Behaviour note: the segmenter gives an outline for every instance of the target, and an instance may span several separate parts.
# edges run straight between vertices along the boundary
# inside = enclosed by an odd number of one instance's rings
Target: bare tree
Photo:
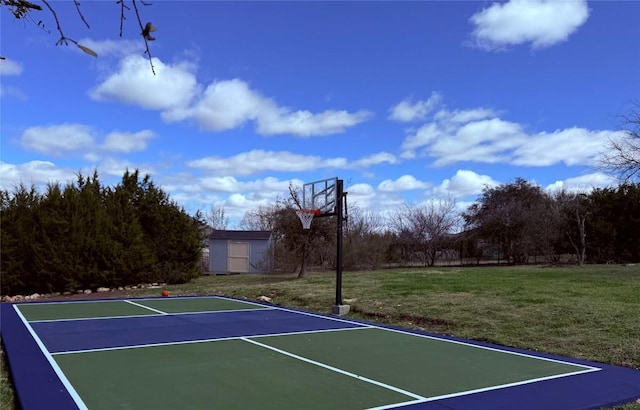
[[[343,266],[347,269],[377,269],[384,261],[386,257],[393,238],[393,234],[385,229],[383,219],[380,214],[370,211],[361,209],[357,204],[351,203],[348,218],[346,222],[344,233],[344,253]]]
[[[425,266],[433,266],[438,258],[443,246],[460,222],[460,216],[457,210],[455,201],[451,199],[440,199],[429,202],[422,206],[414,206],[406,205],[398,210],[392,217],[392,225],[399,235],[410,241],[413,249],[421,253]]]
[[[634,107],[628,115],[622,116],[623,122],[623,131],[622,136],[615,138],[611,138],[607,146],[607,151],[600,162],[603,168],[617,176],[625,182],[631,182],[634,180],[640,180],[640,101],[634,103]]]
[[[61,2],[52,6],[53,0],[0,0],[0,7],[6,7],[16,20],[33,21],[38,27],[48,32],[50,32],[40,16],[33,15],[43,11],[43,5],[49,12],[54,21],[59,37],[55,45],[65,45],[74,44],[84,52],[92,56],[97,57],[97,53],[93,50],[80,44],[72,38],[67,36],[63,30],[63,26],[56,11],[57,7],[65,7],[60,5]],[[150,3],[140,0],[117,0],[116,3],[120,10],[120,27],[119,34],[122,38],[124,22],[132,7],[135,14],[146,49],[145,53],[150,63],[152,72],[155,74],[155,69],[153,65],[151,53],[149,47],[149,42],[156,39],[150,34],[156,31],[156,27],[150,22],[143,24],[138,5],[148,6]],[[79,0],[72,0],[78,15],[78,17],[85,26],[90,30],[90,26],[81,8]],[[0,56],[0,60],[5,58]]]
[[[216,230],[227,230],[229,223],[229,219],[230,218],[226,217],[224,207],[220,205],[216,205],[212,204],[210,208],[205,215],[207,224],[212,228]]]
[[[591,214],[588,195],[584,193],[572,193],[563,189],[553,194],[553,200],[558,211],[557,220],[557,225],[562,232],[564,238],[568,241],[575,253],[577,264],[582,265],[586,260],[586,251],[587,247],[586,236],[586,223],[587,217]]]
[[[277,205],[260,205],[259,207],[246,212],[240,223],[240,228],[244,230],[267,231],[272,231],[274,228],[276,218],[276,214],[278,209]]]

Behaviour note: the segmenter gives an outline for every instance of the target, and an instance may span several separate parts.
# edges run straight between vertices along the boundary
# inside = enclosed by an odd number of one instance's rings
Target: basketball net
[[[298,209],[300,210],[296,210],[296,214],[297,214],[302,223],[303,229],[307,230],[310,229],[311,224],[314,217],[320,215],[320,211],[315,209]]]

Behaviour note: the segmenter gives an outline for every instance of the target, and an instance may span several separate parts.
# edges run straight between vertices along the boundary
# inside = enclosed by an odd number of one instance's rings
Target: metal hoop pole
[[[344,197],[343,188],[343,180],[338,178],[336,185],[336,202],[337,224],[337,248],[336,271],[336,305],[339,306],[343,304],[342,297],[342,276],[343,254],[343,195]]]

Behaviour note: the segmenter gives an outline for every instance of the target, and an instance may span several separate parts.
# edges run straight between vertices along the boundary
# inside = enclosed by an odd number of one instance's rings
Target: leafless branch
[[[53,7],[49,4],[49,1],[45,0],[41,0],[50,11],[53,16],[56,23],[57,31],[59,32],[60,36],[59,40],[56,43],[56,45],[65,44],[63,45],[68,45],[68,42],[71,42],[77,45],[77,41],[74,40],[65,36],[64,32],[63,32],[56,12]]]
[[[131,0],[141,30],[141,34],[145,43],[145,53],[149,61],[153,74],[156,74],[149,46],[149,41],[156,39],[149,34],[157,30],[150,21],[143,25],[138,6],[138,2],[146,7],[152,3],[142,0]],[[0,0],[0,6],[7,6],[16,19],[21,20],[30,18],[30,11],[34,10],[41,11],[44,9],[38,4],[33,3],[28,0]],[[54,19],[56,24],[56,29],[60,36],[56,43],[56,45],[73,43],[86,53],[96,57],[98,56],[93,50],[81,45],[75,40],[65,35],[63,31],[61,22],[52,4],[52,0],[42,0],[42,2],[50,12]],[[122,37],[124,28],[124,20],[126,20],[126,11],[130,9],[125,0],[117,0],[115,4],[119,4],[121,9],[120,24],[120,37]],[[80,0],[72,0],[82,22],[89,28],[91,28],[81,8]],[[40,19],[36,24],[39,27],[44,29],[44,25]]]
[[[9,7],[11,12],[16,19],[21,19],[27,16],[31,10],[36,10],[40,11],[43,9],[40,5],[32,3],[26,0],[0,0],[0,5]]]
[[[626,182],[636,179],[640,179],[640,102],[635,102],[635,108],[627,115],[621,116],[623,123],[623,135],[617,138],[611,138],[607,146],[607,151],[604,155],[601,164],[604,169],[616,175]]]
[[[130,11],[130,8],[125,4],[124,0],[118,0],[116,4],[120,4],[121,8],[120,26],[119,35],[121,38],[123,34],[123,28],[124,20],[126,20],[125,9]]]
[[[150,29],[149,26],[153,27],[151,23],[147,23],[146,28],[143,24],[139,12],[137,5],[137,0],[132,0],[132,4],[133,4],[136,16],[141,30],[141,34],[144,40],[146,49],[145,54],[147,54],[148,60],[149,60],[152,72],[154,75],[156,74],[154,64],[153,66],[152,56],[150,52],[148,41],[150,40],[154,40],[154,38],[149,36]],[[140,0],[143,5],[147,5],[148,4]]]
[[[91,28],[90,27],[83,14],[80,8],[80,5],[79,0],[74,0],[74,4],[79,15],[82,21],[86,26],[87,28]]]

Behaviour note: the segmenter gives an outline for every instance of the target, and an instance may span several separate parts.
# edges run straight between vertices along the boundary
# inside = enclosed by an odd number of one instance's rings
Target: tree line
[[[143,177],[137,171],[126,171],[117,186],[102,186],[97,171],[90,176],[78,175],[76,181],[63,185],[51,182],[41,194],[34,186],[19,185],[11,191],[0,189],[0,209],[1,239],[0,271],[3,294],[64,291],[80,289],[94,289],[101,286],[112,287],[151,282],[182,283],[198,276],[202,245],[201,230],[204,223],[200,215],[190,216],[153,183],[149,175]]]
[[[344,225],[343,266],[345,270],[376,269],[386,266],[432,266],[444,262],[451,264],[504,263],[606,263],[640,262],[640,183],[624,183],[616,187],[595,189],[587,193],[546,192],[536,185],[519,178],[513,182],[486,189],[463,213],[452,199],[433,200],[419,205],[406,204],[385,215],[351,205]],[[3,294],[61,291],[152,282],[182,283],[199,276],[206,221],[202,212],[189,215],[152,182],[150,176],[141,177],[138,170],[125,173],[117,186],[102,186],[96,171],[92,176],[78,175],[76,181],[67,184],[51,183],[41,194],[32,186],[19,185],[11,191],[0,189],[0,210],[1,238],[0,271]],[[300,208],[300,188],[291,185],[288,197],[247,212],[239,225],[244,230],[271,230],[274,239],[275,271],[294,272],[301,278],[309,267],[335,269],[337,228],[335,218],[315,218],[309,230],[303,230],[295,211]],[[224,228],[229,224],[222,208],[212,207],[206,218],[214,228]]]
[[[538,186],[518,177],[514,182],[485,189],[476,201],[462,213],[452,199],[433,200],[419,205],[404,205],[386,215],[377,214],[352,206],[345,223],[343,268],[348,269],[377,269],[384,266],[433,265],[445,261],[452,264],[505,263],[510,264],[541,263],[617,263],[640,262],[640,183],[623,183],[617,187],[601,188],[582,193],[566,191],[546,192]],[[259,207],[246,213],[240,224],[243,229],[273,231],[275,240],[276,270],[298,273],[302,277],[307,266],[335,268],[336,254],[336,233],[335,218],[315,218],[309,231],[303,230],[294,210],[299,209],[299,189],[290,186],[290,196],[272,205]]]

